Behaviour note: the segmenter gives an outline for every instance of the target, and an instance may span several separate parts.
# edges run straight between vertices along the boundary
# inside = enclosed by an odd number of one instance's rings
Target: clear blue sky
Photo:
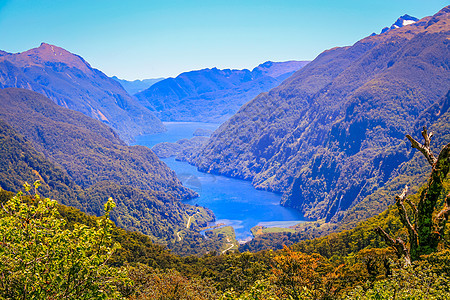
[[[62,47],[85,58],[92,66],[101,70],[110,76],[115,75],[126,80],[175,76],[181,72],[209,67],[228,68],[252,68],[265,61],[312,60],[324,50],[332,47],[350,45],[373,32],[379,33],[382,27],[389,26],[400,16],[406,13],[419,18],[433,14],[450,3],[439,0],[277,0],[183,0],[179,1],[95,0],[0,0],[0,49],[9,52],[20,52],[39,46],[42,41]]]

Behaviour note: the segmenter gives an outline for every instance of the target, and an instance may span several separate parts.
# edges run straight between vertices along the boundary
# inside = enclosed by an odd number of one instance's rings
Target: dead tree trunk
[[[404,241],[399,238],[395,240],[390,237],[382,228],[378,227],[376,231],[396,252],[399,257],[404,256],[407,262],[413,261],[419,259],[421,255],[430,254],[437,251],[438,245],[442,240],[443,231],[450,215],[450,193],[447,195],[443,209],[439,212],[434,214],[438,200],[442,193],[443,189],[443,183],[449,173],[450,167],[450,144],[447,144],[441,151],[437,159],[433,154],[430,147],[430,141],[432,133],[428,134],[424,126],[422,133],[425,141],[422,145],[409,135],[406,136],[411,143],[412,147],[418,149],[425,157],[432,167],[432,171],[426,187],[422,192],[417,207],[412,201],[407,198],[408,187],[406,186],[401,195],[396,196],[396,203],[402,224],[407,228],[409,240],[409,250]],[[409,216],[408,211],[405,207],[404,202],[410,206],[413,216]]]

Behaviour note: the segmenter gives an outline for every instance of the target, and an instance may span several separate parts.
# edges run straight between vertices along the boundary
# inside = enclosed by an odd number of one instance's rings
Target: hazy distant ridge
[[[146,89],[158,82],[165,79],[166,78],[147,79],[130,81],[122,79],[119,79],[117,76],[113,76],[112,79],[120,83],[123,88],[131,95],[133,95]]]
[[[141,104],[153,111],[162,121],[199,121],[222,122],[235,113],[244,104],[260,93],[265,92],[278,85],[285,79],[306,65],[309,61],[290,61],[286,62],[267,62],[260,65],[251,71],[246,69],[240,70],[233,70],[227,69],[221,70],[216,68],[187,72],[181,74],[175,78],[168,78],[153,85],[149,88],[135,95]]]

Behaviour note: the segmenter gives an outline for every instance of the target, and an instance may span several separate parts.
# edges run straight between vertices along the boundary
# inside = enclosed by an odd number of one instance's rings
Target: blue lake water
[[[177,175],[184,185],[198,193],[200,197],[184,202],[193,205],[197,204],[211,209],[216,217],[216,224],[223,223],[234,227],[236,234],[236,238],[240,241],[250,240],[252,236],[250,229],[256,225],[284,227],[292,226],[304,220],[303,216],[295,210],[283,207],[279,204],[281,198],[280,194],[257,190],[252,186],[250,182],[201,172],[195,167],[184,162],[177,161],[173,158],[162,159]],[[215,130],[220,124],[215,124],[195,122],[166,122],[168,131],[162,134],[147,135],[136,138],[136,144],[151,147],[160,142],[173,142],[183,138],[191,138],[194,131],[199,128]]]

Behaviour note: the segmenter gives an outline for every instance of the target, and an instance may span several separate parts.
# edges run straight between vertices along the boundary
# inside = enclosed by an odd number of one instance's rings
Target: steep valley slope
[[[179,200],[193,198],[196,194],[183,186],[176,176],[150,149],[140,146],[127,146],[112,129],[101,122],[88,117],[79,112],[60,107],[41,94],[23,89],[8,88],[0,90],[0,134],[2,155],[0,161],[0,188],[8,190],[17,191],[25,181],[41,180],[43,196],[59,198],[63,204],[70,205],[92,214],[99,215],[103,214],[103,205],[109,197],[113,197],[118,205],[111,216],[118,226],[131,230],[137,230],[150,236],[153,241],[165,243],[176,239],[176,232],[185,227],[189,216],[197,213],[193,227],[203,226],[214,217],[210,211],[184,204]]]
[[[256,188],[283,193],[282,204],[302,211],[307,217],[329,221],[342,218],[344,212],[381,188],[390,180],[398,175],[399,166],[413,158],[414,154],[405,138],[405,134],[415,134],[415,122],[421,114],[440,100],[448,92],[450,85],[450,54],[449,49],[450,7],[446,7],[433,16],[424,18],[415,23],[380,34],[367,37],[348,47],[333,48],[322,53],[314,60],[268,93],[263,93],[242,107],[239,112],[217,130],[201,153],[191,160],[200,170],[250,180]]]
[[[56,46],[43,43],[39,47],[20,53],[13,53],[0,52],[0,88],[12,87],[29,89],[43,94],[59,105],[81,112],[86,115],[103,122],[116,130],[123,139],[128,142],[135,136],[140,134],[161,132],[165,130],[164,125],[157,119],[153,113],[141,105],[123,89],[121,85],[98,70],[93,68],[81,57]]]

